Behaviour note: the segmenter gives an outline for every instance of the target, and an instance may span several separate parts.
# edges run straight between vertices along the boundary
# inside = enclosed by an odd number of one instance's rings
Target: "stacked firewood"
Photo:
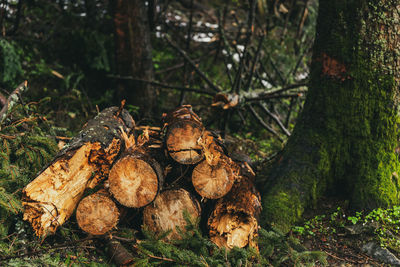
[[[41,237],[54,233],[58,227],[68,220],[75,210],[77,223],[82,230],[93,235],[105,235],[118,225],[122,211],[130,208],[141,210],[143,227],[157,234],[170,230],[167,240],[182,238],[178,229],[184,232],[187,222],[185,211],[194,222],[198,222],[201,216],[207,216],[207,228],[210,239],[219,246],[229,248],[250,246],[257,247],[255,240],[258,229],[258,216],[261,210],[260,197],[254,185],[255,175],[247,163],[234,161],[224,151],[221,139],[206,130],[201,121],[189,105],[183,106],[163,116],[163,128],[136,127],[133,119],[122,106],[105,109],[85,125],[82,130],[54,159],[23,191],[24,219],[30,222],[36,234]],[[214,203],[212,210],[204,210],[206,201]],[[88,196],[87,191],[96,191]],[[141,128],[141,135],[135,130]]]

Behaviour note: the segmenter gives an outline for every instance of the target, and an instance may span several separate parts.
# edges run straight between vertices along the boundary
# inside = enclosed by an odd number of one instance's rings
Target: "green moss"
[[[294,223],[301,218],[304,209],[301,202],[296,195],[289,192],[280,191],[275,194],[270,194],[265,198],[263,200],[263,204],[264,210],[263,215],[266,215],[262,219],[265,223],[270,224],[274,228],[278,229],[285,233],[289,231]]]
[[[400,66],[396,65],[394,55],[400,52],[395,40],[400,39],[389,33],[400,27],[398,22],[394,27],[392,16],[382,15],[391,13],[393,5],[370,5],[363,1],[322,1],[320,5],[318,33],[314,48],[314,54],[309,91],[302,115],[281,157],[272,169],[268,185],[264,190],[264,219],[266,223],[272,224],[283,230],[300,218],[305,208],[315,205],[321,194],[327,191],[348,197],[353,207],[364,208],[388,207],[399,203],[399,178],[400,168],[395,149],[399,140],[398,127],[399,122],[397,93],[400,80],[392,73],[400,73]],[[382,33],[381,26],[385,28]]]

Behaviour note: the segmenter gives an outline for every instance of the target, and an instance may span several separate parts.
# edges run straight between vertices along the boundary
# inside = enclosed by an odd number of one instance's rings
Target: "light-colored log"
[[[79,204],[76,211],[76,219],[78,224],[81,229],[87,233],[94,235],[102,235],[110,231],[117,225],[120,213],[116,205],[109,195],[106,190],[101,190],[82,199]]]
[[[164,127],[167,129],[165,141],[168,153],[174,160],[181,164],[194,164],[200,161],[204,157],[201,146],[197,143],[201,137],[204,130],[204,127],[200,119],[192,110],[191,105],[185,105],[166,115],[164,119],[165,123]]]
[[[177,230],[177,226],[183,231],[185,231],[185,227],[187,223],[184,217],[184,211],[186,210],[191,217],[194,223],[200,217],[201,211],[200,206],[197,200],[187,191],[181,188],[182,189],[167,190],[159,194],[153,203],[145,207],[143,214],[143,226],[157,235],[166,231],[171,230],[171,233],[165,238],[168,240],[172,240],[181,239],[181,236]]]
[[[139,208],[145,206],[155,199],[162,185],[164,179],[162,169],[159,163],[149,155],[143,149],[133,149],[126,153],[115,163],[110,172],[109,179],[110,190],[116,200],[124,206],[134,208]]]
[[[195,189],[202,197],[213,199],[217,199],[222,197],[230,191],[234,183],[239,171],[239,166],[228,157],[224,153],[221,147],[209,132],[205,131],[198,143],[201,145],[205,155],[205,160],[199,163],[194,169],[192,173],[192,182]]]
[[[92,175],[110,166],[119,151],[120,143],[119,139],[114,139],[108,148],[104,150],[98,142],[94,143],[87,143],[83,145],[78,149],[74,151],[70,151],[63,156],[59,158],[47,168],[34,180],[23,189],[23,193],[24,219],[30,222],[36,234],[41,237],[44,237],[55,232],[58,226],[62,225],[71,215],[79,202],[86,188],[92,188],[102,179],[97,175]],[[91,155],[99,157],[99,153],[103,155],[101,165],[92,159]]]

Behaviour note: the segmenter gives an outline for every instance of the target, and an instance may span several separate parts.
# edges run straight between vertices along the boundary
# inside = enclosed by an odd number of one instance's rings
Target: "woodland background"
[[[293,129],[304,102],[307,86],[318,7],[317,0],[198,1],[192,0],[166,1],[102,1],[92,0],[76,1],[17,0],[0,2],[0,102],[3,106],[9,94],[24,80],[28,81],[29,89],[21,95],[17,105],[0,124],[0,260],[12,266],[63,265],[110,265],[109,259],[99,240],[87,238],[79,230],[74,222],[67,223],[52,237],[43,242],[34,239],[29,226],[21,219],[20,191],[54,155],[58,150],[57,144],[66,141],[80,130],[83,124],[104,108],[119,104],[124,99],[137,124],[158,126],[162,113],[167,112],[182,104],[191,104],[206,126],[224,137],[231,150],[241,153],[257,167],[268,164],[283,147]],[[322,216],[306,215],[305,223],[294,228],[288,236],[275,229],[262,229],[260,233],[260,253],[249,249],[227,251],[215,249],[198,229],[192,228],[194,234],[175,246],[164,243],[145,233],[138,234],[127,230],[119,234],[129,247],[136,238],[145,240],[135,250],[138,254],[138,264],[171,264],[166,258],[178,265],[225,266],[297,264],[323,264],[327,254],[307,250],[321,248],[314,244],[303,247],[295,237],[312,238],[317,235],[335,235],[337,228],[354,221],[345,218],[344,203],[336,203]],[[331,252],[331,259],[346,262],[346,256]],[[354,263],[367,259],[352,251]],[[364,220],[361,213],[351,217],[356,223]],[[132,34],[139,32],[144,37],[135,39]],[[399,216],[399,210],[392,210],[394,216]],[[213,255],[207,255],[211,248],[215,250]],[[377,216],[387,217],[382,210]]]

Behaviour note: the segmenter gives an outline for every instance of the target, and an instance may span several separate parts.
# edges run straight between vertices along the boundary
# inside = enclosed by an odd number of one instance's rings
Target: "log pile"
[[[255,175],[247,163],[236,162],[224,152],[221,139],[205,129],[200,119],[189,105],[182,106],[163,116],[163,128],[136,127],[133,119],[122,106],[105,109],[85,125],[82,130],[54,159],[36,178],[23,189],[24,219],[30,222],[36,234],[43,238],[55,232],[57,228],[68,220],[76,209],[76,222],[82,230],[91,235],[105,235],[118,226],[121,214],[132,208],[141,212],[141,227],[158,235],[170,231],[165,240],[180,239],[187,223],[187,213],[193,223],[198,223],[201,217],[210,216],[205,220],[210,239],[218,246],[227,248],[251,246],[257,247],[255,240],[258,229],[258,216],[261,210],[260,197],[254,185]],[[202,210],[206,201],[214,203],[212,211]],[[179,173],[180,168],[187,171]],[[96,192],[88,195],[88,191]]]

